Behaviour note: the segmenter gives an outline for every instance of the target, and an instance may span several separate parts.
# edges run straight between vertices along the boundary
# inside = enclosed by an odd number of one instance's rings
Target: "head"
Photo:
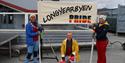
[[[106,21],[106,16],[104,15],[100,15],[99,18],[99,22],[100,24],[104,24],[106,22],[105,19]]]
[[[35,14],[31,14],[30,16],[30,20],[33,24],[36,20],[36,15]]]
[[[100,24],[104,24],[105,22],[106,21],[102,18],[99,18],[99,22]]]
[[[67,40],[71,40],[72,38],[72,32],[68,32],[67,35]]]

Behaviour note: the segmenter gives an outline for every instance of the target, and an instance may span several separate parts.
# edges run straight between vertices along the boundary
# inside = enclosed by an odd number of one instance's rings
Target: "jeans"
[[[38,41],[32,46],[27,46],[28,53],[34,53],[32,52],[36,51],[38,52],[39,46],[39,42]]]
[[[65,56],[65,62],[68,63],[69,63],[69,61],[72,63],[76,63],[76,59],[73,60],[75,61],[70,61],[69,58],[69,56]]]

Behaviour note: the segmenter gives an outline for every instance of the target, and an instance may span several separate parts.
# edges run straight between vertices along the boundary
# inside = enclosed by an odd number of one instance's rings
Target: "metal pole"
[[[9,43],[9,56],[10,60],[12,55],[11,54],[11,40]]]
[[[92,63],[93,56],[94,46],[95,39],[92,40],[91,50],[90,59],[89,63]]]
[[[41,35],[40,33],[39,40],[39,52],[38,50],[39,54],[39,63],[41,63],[41,58],[42,60],[41,56],[42,58],[41,53],[42,55],[41,46]],[[38,1],[44,1],[42,0],[38,0],[37,2],[38,4]],[[40,23],[36,24],[39,25],[39,24]],[[37,13],[37,15],[38,15],[38,14]]]
[[[118,12],[116,24],[116,34],[114,35],[118,36],[118,27],[119,15],[119,8],[120,6],[118,4],[118,11],[116,12]]]
[[[39,35],[39,62],[41,63],[41,42],[40,44],[41,40],[40,42],[41,37]],[[41,34],[40,33],[40,35],[41,35]]]

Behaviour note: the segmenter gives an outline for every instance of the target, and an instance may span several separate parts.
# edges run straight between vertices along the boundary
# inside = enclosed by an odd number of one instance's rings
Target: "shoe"
[[[24,63],[30,63],[30,60],[26,58],[25,60],[24,58]]]
[[[36,56],[34,59],[33,57],[33,63],[39,63],[39,61]]]

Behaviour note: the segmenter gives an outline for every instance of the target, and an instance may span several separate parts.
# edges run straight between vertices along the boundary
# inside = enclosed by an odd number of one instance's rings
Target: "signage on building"
[[[94,23],[96,19],[97,11],[96,4],[91,2],[53,2],[39,1],[38,4],[38,15],[39,23],[42,24],[83,24]]]

